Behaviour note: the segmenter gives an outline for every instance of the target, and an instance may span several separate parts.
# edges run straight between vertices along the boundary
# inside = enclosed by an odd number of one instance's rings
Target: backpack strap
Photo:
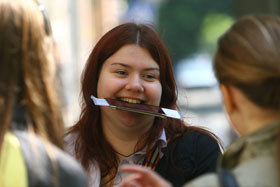
[[[58,180],[56,174],[55,169],[46,149],[41,139],[34,134],[30,133],[26,131],[18,130],[14,130],[13,132],[18,139],[20,143],[21,149],[25,162],[28,174],[28,187],[37,187],[35,186],[45,187],[56,186],[57,183],[58,185]]]
[[[218,170],[218,174],[220,185],[222,187],[239,187],[239,185],[237,181],[235,176],[234,175],[230,170],[220,169]]]

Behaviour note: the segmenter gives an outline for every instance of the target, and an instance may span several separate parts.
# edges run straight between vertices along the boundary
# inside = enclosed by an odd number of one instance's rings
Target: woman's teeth
[[[139,100],[132,99],[126,98],[121,98],[122,101],[135,104],[139,104],[142,102]]]

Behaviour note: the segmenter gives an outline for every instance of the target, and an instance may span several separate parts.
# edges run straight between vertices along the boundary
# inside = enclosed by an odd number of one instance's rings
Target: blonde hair
[[[275,16],[263,15],[256,15],[254,16],[246,16],[238,20],[220,39],[218,43],[218,48],[214,60],[214,70],[219,83],[232,85],[238,88],[254,103],[261,107],[277,110],[280,110],[280,18]]]
[[[0,48],[0,149],[3,137],[11,122],[14,107],[17,102],[22,102],[27,108],[27,112],[31,120],[29,121],[35,132],[59,147],[62,148],[62,138],[64,130],[62,116],[61,118],[60,106],[54,85],[54,73],[50,72],[50,67],[54,62],[52,47],[52,41],[51,37],[46,35],[44,28],[44,21],[43,16],[39,9],[37,4],[32,0],[0,0],[0,39],[1,43]]]

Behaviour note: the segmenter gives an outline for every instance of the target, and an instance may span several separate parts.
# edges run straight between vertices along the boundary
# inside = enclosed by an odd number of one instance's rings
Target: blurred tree
[[[234,12],[237,17],[240,17],[245,15],[246,14],[272,14],[279,15],[280,13],[280,0],[234,0]]]
[[[198,51],[201,46],[201,40],[198,38],[201,37],[201,31],[203,20],[211,13],[221,13],[225,14],[232,15],[232,0],[213,0],[209,1],[201,0],[165,0],[165,2],[161,4],[158,14],[158,25],[159,31],[163,40],[166,45],[171,56],[172,60],[174,64],[178,61],[185,58],[191,54]]]
[[[199,48],[204,51],[209,52],[207,53],[213,54],[216,48],[217,42],[217,41],[222,34],[233,24],[234,20],[232,17],[226,14],[216,13],[211,13],[207,15],[206,15],[203,21],[202,22],[198,40]]]

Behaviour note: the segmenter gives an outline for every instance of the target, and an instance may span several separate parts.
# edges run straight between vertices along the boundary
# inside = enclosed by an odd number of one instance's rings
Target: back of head
[[[217,78],[220,83],[237,87],[254,103],[260,107],[275,110],[280,110],[280,18],[266,15],[261,15],[259,16],[246,16],[238,20],[220,39],[218,43],[218,47],[214,61],[214,70]]]
[[[12,120],[14,107],[18,104],[24,105],[30,120],[28,121],[35,131],[37,133],[48,139],[53,143],[61,147],[62,145],[61,135],[63,126],[57,98],[55,94],[55,90],[53,86],[54,82],[54,73],[51,72],[51,65],[54,65],[51,37],[46,35],[44,27],[44,18],[36,2],[32,0],[0,0],[0,39],[1,43],[0,48],[0,143]]]

